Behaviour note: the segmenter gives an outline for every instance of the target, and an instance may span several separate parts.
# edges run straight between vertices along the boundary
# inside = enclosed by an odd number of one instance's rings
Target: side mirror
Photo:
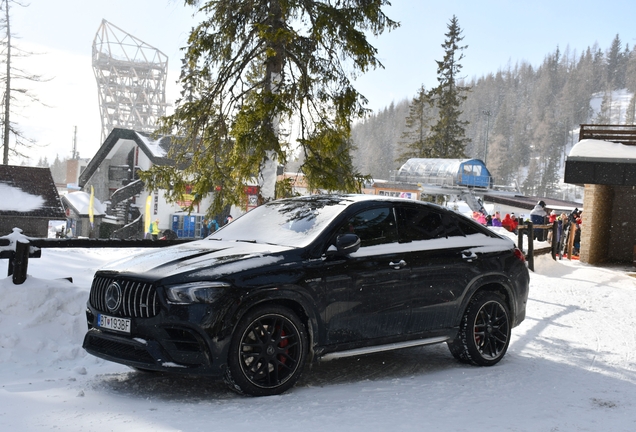
[[[337,237],[335,247],[333,246],[329,247],[328,251],[327,251],[329,255],[347,255],[356,252],[360,247],[361,242],[359,237],[355,234],[342,234]]]

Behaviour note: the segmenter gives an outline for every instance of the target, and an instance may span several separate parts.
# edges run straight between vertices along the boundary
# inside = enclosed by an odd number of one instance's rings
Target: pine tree
[[[427,138],[430,131],[430,123],[432,119],[432,106],[429,94],[422,84],[418,92],[409,105],[409,113],[405,121],[405,129],[402,134],[400,143],[405,147],[396,161],[400,166],[407,160],[411,158],[431,158],[430,149],[426,147]]]
[[[461,107],[466,98],[465,93],[470,89],[458,85],[460,71],[462,67],[460,62],[464,57],[462,52],[467,46],[458,45],[463,39],[457,19],[454,15],[447,26],[448,30],[444,44],[442,44],[445,54],[442,61],[437,61],[438,86],[431,90],[431,99],[439,111],[437,123],[431,127],[431,134],[427,139],[427,146],[429,157],[444,158],[464,158],[466,145],[470,141],[465,135],[465,128],[468,122],[460,119],[462,113]]]
[[[616,89],[623,88],[625,84],[625,71],[624,66],[626,62],[624,58],[625,54],[622,50],[622,44],[618,33],[613,40],[607,55],[607,80],[612,89]]]
[[[293,145],[302,153],[302,169],[310,190],[321,189],[347,191],[359,191],[363,177],[352,164],[351,120],[365,114],[366,99],[351,85],[354,75],[382,66],[376,55],[377,50],[367,40],[368,36],[377,36],[398,26],[383,13],[382,7],[390,4],[388,0],[365,0],[288,2],[283,0],[185,0],[185,4],[197,6],[206,19],[191,31],[180,80],[184,90],[173,115],[166,118],[159,132],[181,137],[170,154],[179,167],[154,167],[140,175],[149,189],[167,189],[169,199],[179,200],[188,184],[196,193],[195,205],[215,188],[213,211],[218,211],[228,204],[242,204],[246,185],[257,179],[264,199],[273,199],[277,165],[285,165]]]

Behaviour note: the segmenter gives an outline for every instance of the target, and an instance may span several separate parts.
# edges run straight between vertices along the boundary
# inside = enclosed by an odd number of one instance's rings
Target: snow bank
[[[86,289],[78,287],[65,280],[47,280],[29,277],[23,285],[13,285],[10,278],[0,279],[0,348],[0,363],[13,363],[22,366],[33,366],[48,367],[67,360],[73,360],[85,354],[81,348],[81,343],[87,328],[84,312],[88,294]]]

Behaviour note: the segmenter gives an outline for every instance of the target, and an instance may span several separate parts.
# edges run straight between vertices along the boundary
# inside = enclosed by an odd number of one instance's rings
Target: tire
[[[462,318],[458,335],[455,340],[448,343],[449,348],[454,357],[462,362],[480,366],[491,366],[497,363],[504,357],[509,345],[511,333],[511,327],[510,312],[503,298],[496,293],[485,291],[475,295],[471,300]]]
[[[453,357],[462,363],[471,363],[468,359],[465,354],[464,347],[458,336],[452,341],[447,342],[448,347]]]
[[[275,305],[266,305],[250,311],[241,319],[234,332],[229,350],[225,379],[231,389],[241,394],[256,396],[265,396],[281,394],[292,387],[301,375],[306,360],[307,346],[307,336],[305,326],[293,312],[287,308]]]

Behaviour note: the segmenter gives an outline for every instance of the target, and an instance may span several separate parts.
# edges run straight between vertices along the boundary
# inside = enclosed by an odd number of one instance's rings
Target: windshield
[[[294,247],[303,247],[309,245],[325,228],[350,202],[342,197],[331,196],[311,197],[274,201],[255,208],[211,235],[208,239],[215,240],[252,241],[258,243],[266,243]]]

